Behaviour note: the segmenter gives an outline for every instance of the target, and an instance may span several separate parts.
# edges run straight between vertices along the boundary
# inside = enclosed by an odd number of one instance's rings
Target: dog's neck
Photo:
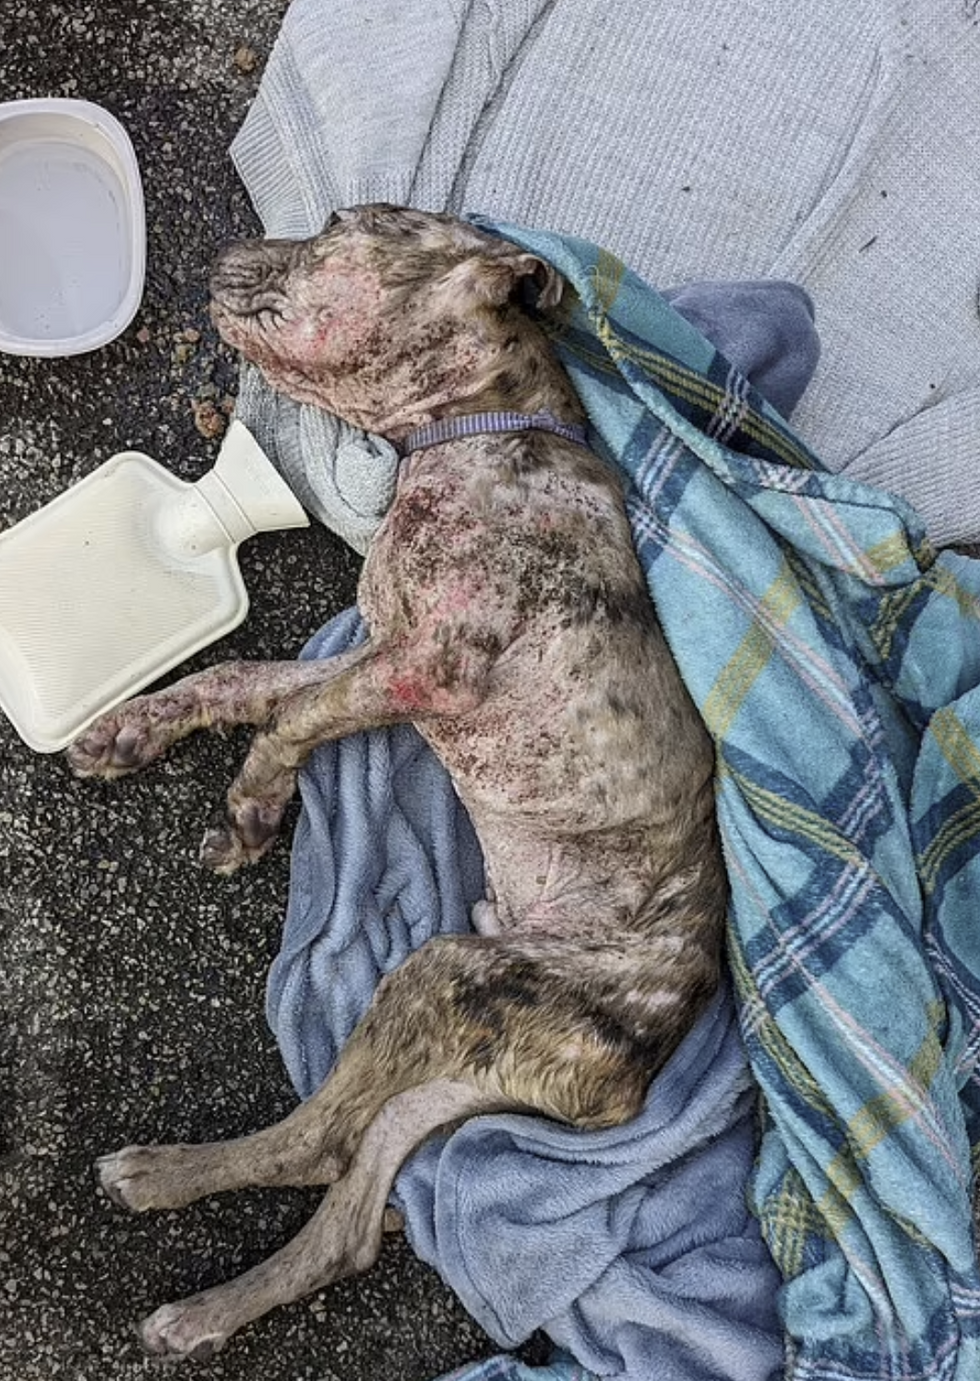
[[[573,440],[578,440],[578,429],[585,424],[584,409],[566,373],[542,337],[536,348],[528,348],[530,331],[541,331],[514,305],[505,311],[481,313],[463,326],[455,322],[446,349],[426,358],[422,368],[416,351],[394,360],[389,351],[373,392],[375,399],[401,395],[402,405],[388,413],[373,405],[356,418],[348,415],[349,421],[382,435],[402,451],[410,435],[444,422],[464,428],[474,425],[464,420],[476,416],[514,415],[551,418],[574,431]],[[522,423],[520,427],[496,423],[473,430],[514,431],[533,424]],[[395,391],[392,381],[404,374],[404,388]],[[363,400],[365,379],[362,374],[358,382]],[[420,380],[427,386],[423,394],[417,387]]]

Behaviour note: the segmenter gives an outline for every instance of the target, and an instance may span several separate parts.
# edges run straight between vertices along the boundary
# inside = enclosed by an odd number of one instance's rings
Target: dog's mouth
[[[270,385],[298,402],[323,405],[315,382],[289,348],[288,313],[285,309],[285,295],[269,282],[258,283],[250,278],[240,281],[235,272],[227,273],[223,267],[218,282],[212,280],[209,310],[212,321],[223,341],[260,369]]]
[[[282,319],[281,301],[267,298],[257,302],[251,300],[243,304],[233,296],[212,292],[209,310],[211,318],[223,339],[229,344],[240,349],[243,341],[260,332],[264,334],[271,332]]]

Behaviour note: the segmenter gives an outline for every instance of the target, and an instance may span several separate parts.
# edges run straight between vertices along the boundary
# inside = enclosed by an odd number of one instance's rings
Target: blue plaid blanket
[[[971,1149],[980,1141],[980,923],[980,562],[930,549],[916,517],[901,501],[825,473],[781,419],[668,304],[609,255],[582,241],[480,222],[554,264],[577,290],[551,334],[586,405],[598,447],[625,475],[635,541],[671,648],[717,746],[718,806],[731,882],[730,953],[744,1041],[763,1097],[765,1127],[752,1191],[765,1238],[782,1274],[781,1311],[787,1338],[787,1376],[796,1381],[975,1381],[980,1374],[980,1281],[971,1208]]]

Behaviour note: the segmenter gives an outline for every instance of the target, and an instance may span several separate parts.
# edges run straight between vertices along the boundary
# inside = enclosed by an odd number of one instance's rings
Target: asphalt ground
[[[92,1164],[97,1155],[134,1141],[208,1140],[242,1134],[282,1116],[295,1102],[263,1015],[265,978],[277,945],[287,892],[288,845],[282,844],[261,866],[225,881],[202,872],[195,860],[201,831],[240,758],[246,739],[194,738],[145,776],[110,785],[74,781],[62,756],[34,754],[2,719],[0,742],[0,1381],[130,1381],[154,1369],[138,1348],[133,1323],[156,1306],[237,1274],[281,1244],[304,1222],[318,1197],[302,1192],[256,1192],[206,1201],[180,1213],[130,1217],[97,1190]],[[259,228],[226,153],[276,35],[287,0],[100,0],[90,3],[0,0],[0,99],[52,96],[87,98],[111,109],[129,131],[141,166],[147,207],[148,269],[142,309],[121,338],[90,355],[51,360],[0,356],[0,528],[19,520],[121,449],[143,449],[185,479],[196,480],[215,460],[222,417],[236,386],[236,361],[219,343],[206,315],[207,269],[220,243]],[[437,1278],[395,1237],[372,1272],[269,1316],[236,1336],[213,1362],[188,1365],[204,1381],[421,1381],[494,1349]],[[254,539],[240,556],[253,607],[246,624],[181,668],[187,670],[231,657],[290,657],[328,616],[352,602],[359,562],[337,539],[316,528]]]

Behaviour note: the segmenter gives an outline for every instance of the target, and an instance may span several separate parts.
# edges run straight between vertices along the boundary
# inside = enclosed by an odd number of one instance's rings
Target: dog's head
[[[479,391],[474,382],[500,339],[502,325],[530,280],[542,308],[558,302],[562,278],[545,262],[452,216],[374,204],[334,214],[323,233],[303,241],[260,239],[231,245],[219,258],[211,276],[212,317],[223,338],[259,366],[272,384],[297,400],[317,404],[369,429],[395,434],[441,403]]]

